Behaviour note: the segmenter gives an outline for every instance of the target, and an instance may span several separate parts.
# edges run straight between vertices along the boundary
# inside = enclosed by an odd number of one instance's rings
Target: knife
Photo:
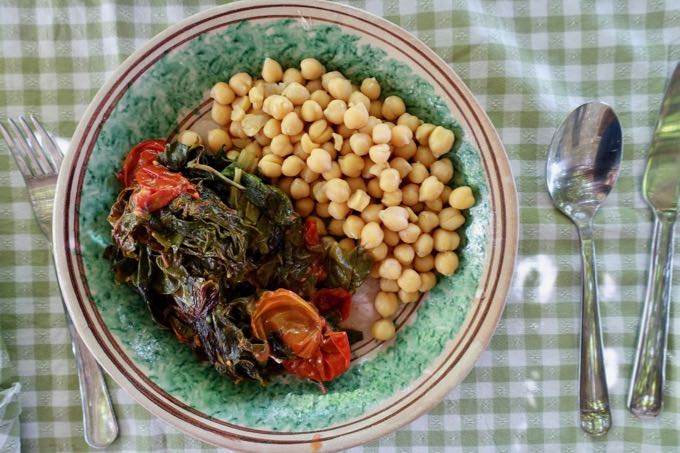
[[[654,224],[650,266],[644,303],[627,403],[630,412],[639,417],[656,417],[662,409],[671,288],[672,266],[674,243],[674,226],[677,216],[678,201],[680,197],[680,63],[678,63],[667,87],[649,152],[647,164],[643,180],[643,194],[654,213]]]

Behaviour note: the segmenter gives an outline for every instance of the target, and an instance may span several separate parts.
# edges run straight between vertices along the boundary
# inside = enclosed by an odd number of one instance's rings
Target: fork
[[[28,188],[32,206],[40,228],[52,245],[52,210],[58,173],[64,155],[55,142],[35,116],[29,115],[34,127],[33,129],[22,115],[15,120],[9,119],[9,128],[12,133],[0,123],[0,132],[7,143]],[[84,438],[88,445],[95,448],[104,448],[111,444],[118,435],[118,426],[102,370],[76,331],[62,299],[68,329],[72,342],[72,349],[75,356],[83,414],[84,430]]]

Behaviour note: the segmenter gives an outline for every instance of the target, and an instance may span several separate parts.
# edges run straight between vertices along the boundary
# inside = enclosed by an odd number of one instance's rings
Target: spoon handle
[[[611,425],[611,419],[602,347],[602,336],[601,332],[597,290],[597,281],[594,262],[595,256],[591,224],[579,227],[579,234],[581,245],[582,271],[583,294],[582,294],[580,362],[580,402],[580,423],[583,430],[592,435],[601,435],[606,433]]]
[[[662,408],[663,398],[663,387],[665,375],[665,365],[669,316],[669,305],[671,297],[671,285],[673,253],[675,213],[656,213],[647,288],[639,332],[627,405],[630,412],[639,417],[656,417]]]

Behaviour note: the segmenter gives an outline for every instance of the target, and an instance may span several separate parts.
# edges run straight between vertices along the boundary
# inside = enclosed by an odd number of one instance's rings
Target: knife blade
[[[654,225],[651,250],[651,257],[645,298],[638,335],[637,345],[627,403],[629,411],[639,417],[655,417],[660,413],[663,403],[663,387],[665,379],[665,365],[667,341],[674,241],[674,226],[677,216],[678,199],[680,198],[680,63],[678,63],[666,89],[650,148],[642,185],[643,195],[654,212]]]

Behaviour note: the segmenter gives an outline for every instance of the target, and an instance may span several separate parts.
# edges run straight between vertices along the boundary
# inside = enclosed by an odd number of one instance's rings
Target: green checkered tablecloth
[[[680,1],[507,1],[351,1],[399,25],[417,36],[449,63],[471,89],[496,126],[510,158],[519,193],[521,229],[519,252],[513,286],[497,333],[469,376],[429,413],[391,435],[356,449],[366,451],[646,451],[680,451],[680,315],[672,309],[665,407],[658,419],[641,421],[626,413],[624,406],[646,276],[651,229],[650,212],[639,194],[646,153],[665,83],[680,54]],[[58,135],[68,139],[96,90],[124,58],[168,25],[213,5],[210,1],[88,2],[57,0],[46,2],[0,0],[0,119],[34,112]],[[23,451],[85,451],[77,380],[47,243],[34,220],[25,185],[3,142],[0,146],[0,346],[4,343],[7,354],[0,353],[0,393],[17,380],[21,385],[20,433]],[[573,107],[595,98],[613,105],[623,124],[625,148],[619,182],[595,221],[605,353],[614,426],[605,438],[593,440],[578,429],[577,394],[580,265],[574,227],[554,209],[545,190],[544,171],[547,148],[556,127]],[[149,414],[113,382],[109,382],[122,433],[110,451],[201,451],[213,448],[184,435]],[[12,451],[11,435],[0,413],[0,447]],[[680,276],[676,271],[673,298],[680,303]]]

